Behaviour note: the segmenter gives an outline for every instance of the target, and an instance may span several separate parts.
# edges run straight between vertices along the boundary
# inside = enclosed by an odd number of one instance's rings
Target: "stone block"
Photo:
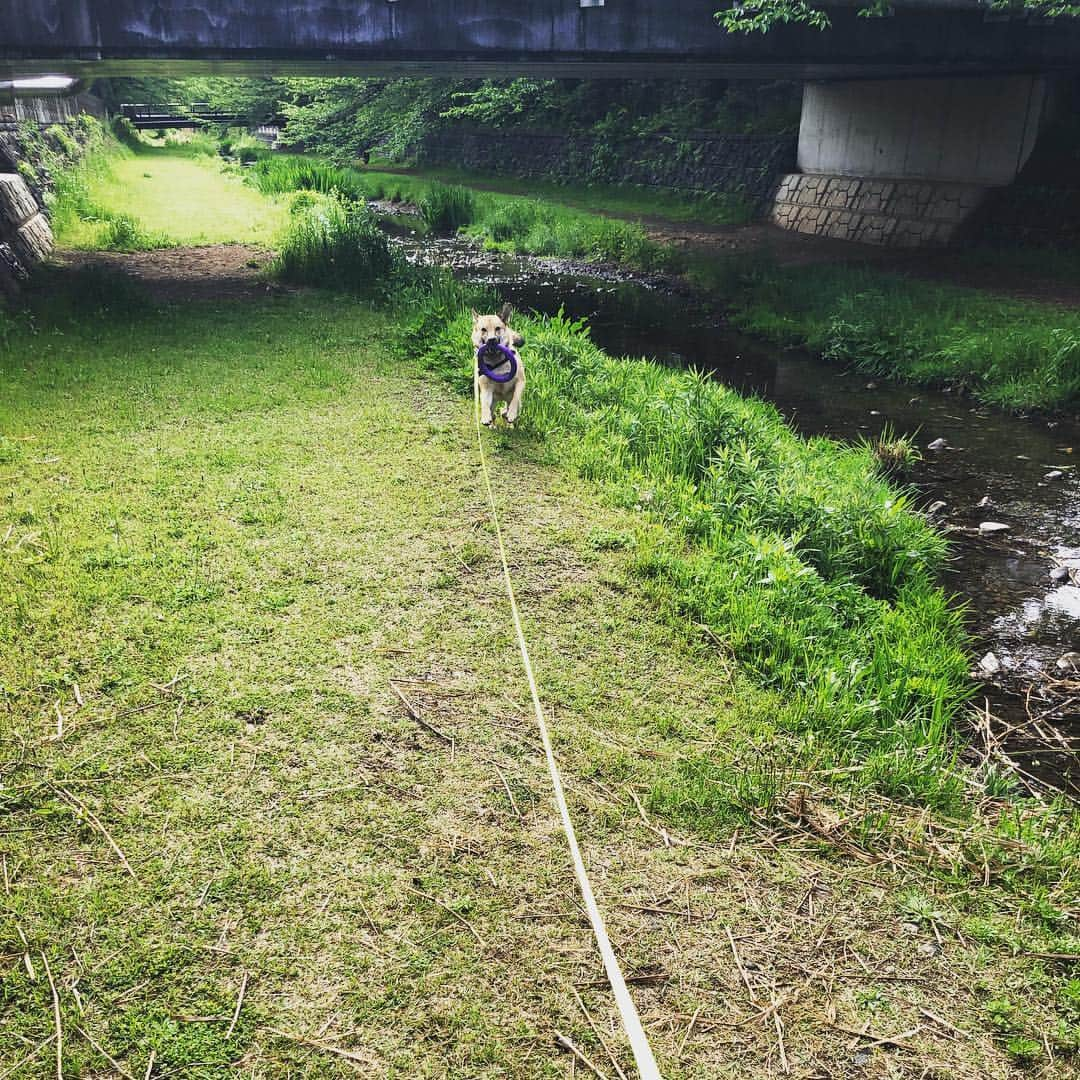
[[[33,266],[41,262],[51,254],[53,249],[53,235],[47,219],[44,214],[38,213],[20,227],[12,238],[11,243],[12,248],[21,263],[25,266]]]
[[[40,211],[37,203],[22,177],[16,173],[0,174],[0,234],[11,234]]]

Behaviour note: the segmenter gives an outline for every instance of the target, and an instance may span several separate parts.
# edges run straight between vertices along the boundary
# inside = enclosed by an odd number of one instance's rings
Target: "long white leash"
[[[609,938],[588,877],[567,805],[560,773],[554,754],[517,605],[484,447],[481,418],[478,370],[474,362],[474,386],[475,424],[482,472],[487,493],[513,622],[558,809],[570,850],[579,887],[613,993],[623,1026],[630,1044],[641,1080],[663,1080]]]

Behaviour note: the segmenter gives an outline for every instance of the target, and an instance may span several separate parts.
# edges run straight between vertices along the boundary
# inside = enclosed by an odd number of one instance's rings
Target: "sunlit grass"
[[[169,153],[116,153],[109,160],[106,168],[94,171],[86,181],[89,202],[107,213],[124,214],[138,221],[144,233],[165,235],[178,244],[245,243],[272,247],[289,215],[285,199],[267,199],[244,183],[242,177],[229,170],[219,158],[202,155],[186,158]],[[63,220],[57,239],[62,246],[91,249],[100,246],[102,232],[101,221],[71,215]]]

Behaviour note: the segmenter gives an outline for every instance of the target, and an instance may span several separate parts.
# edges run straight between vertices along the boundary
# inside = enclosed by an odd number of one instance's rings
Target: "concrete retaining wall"
[[[624,183],[652,188],[704,193],[725,192],[742,194],[755,203],[762,203],[770,197],[779,176],[795,167],[795,136],[752,136],[700,133],[676,138],[659,134],[641,138],[612,141],[591,135],[535,131],[502,131],[493,138],[490,129],[454,128],[429,134],[414,150],[418,163],[453,167],[518,177],[570,182]]]
[[[949,244],[955,240],[965,222],[984,200],[988,189],[984,185],[878,179],[816,174],[795,173],[783,177],[776,194],[771,215],[773,223],[794,231],[866,243],[911,247]]]

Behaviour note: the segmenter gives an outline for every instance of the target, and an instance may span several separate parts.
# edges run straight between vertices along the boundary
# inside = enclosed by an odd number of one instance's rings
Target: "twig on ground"
[[[81,811],[92,826],[100,832],[119,859],[130,876],[137,881],[137,877],[125,855],[111,835],[85,803],[67,789],[59,785],[51,784],[55,791],[64,799]]]
[[[50,1035],[35,1047],[24,1057],[17,1062],[11,1067],[0,1074],[0,1080],[4,1080],[18,1071],[35,1058],[50,1044],[56,1039],[55,1033]]]
[[[922,1030],[921,1025],[905,1031],[895,1036],[877,1036],[870,1032],[851,1028],[833,1022],[829,1025],[839,1031],[857,1038],[867,1040],[867,1048],[875,1046],[893,1046],[912,1053],[918,1053],[917,1049],[904,1040]]]
[[[499,776],[507,795],[514,813],[521,820],[522,815],[506,778],[499,766],[495,766],[497,772]]]
[[[676,1057],[680,1059],[689,1038],[692,1033],[702,1009],[700,1005],[695,1011],[688,1024],[676,1052]]]
[[[150,1080],[156,1058],[156,1049],[151,1049],[149,1058],[144,1076],[144,1080]]]
[[[576,988],[572,990],[576,1000],[599,1043],[605,1052],[611,1064],[621,1080],[627,1080],[626,1076],[610,1048],[609,1048]]]
[[[411,886],[406,886],[407,891],[411,892],[437,905],[449,914],[469,931],[477,941],[481,948],[485,948],[485,943],[480,935],[470,923],[446,904],[433,896]]]
[[[128,1080],[137,1080],[134,1076],[114,1059],[86,1030],[76,1025],[75,1029],[101,1056],[105,1058],[120,1075]]]
[[[777,1040],[782,1072],[788,1074],[790,1069],[787,1057],[784,1036],[784,1026],[779,1014],[779,1003],[774,999],[772,1004],[774,1024],[777,1036]]]
[[[370,1069],[378,1063],[371,1056],[334,1046],[319,1039],[307,1037],[272,1027],[267,1027],[270,1031],[284,1038],[337,1056],[351,1063],[364,1066]]]
[[[239,1019],[249,978],[249,974],[245,969],[242,979],[234,1012],[230,1023],[225,1035],[226,1042],[231,1038]]]
[[[755,1004],[759,1004],[748,975],[742,963],[736,943],[729,927],[725,927],[725,932],[727,936],[735,964],[751,1001]]]
[[[428,731],[453,747],[455,742],[454,738],[425,720],[397,685],[394,680],[390,678],[389,685],[404,706],[409,716]]]
[[[58,1080],[63,1080],[62,1061],[63,1042],[62,1023],[59,996],[45,952],[40,952],[51,993],[56,1043],[56,1073]]]
[[[561,1048],[571,1053],[574,1059],[581,1062],[600,1080],[608,1080],[606,1074],[594,1063],[566,1036],[556,1031],[555,1043]]]

